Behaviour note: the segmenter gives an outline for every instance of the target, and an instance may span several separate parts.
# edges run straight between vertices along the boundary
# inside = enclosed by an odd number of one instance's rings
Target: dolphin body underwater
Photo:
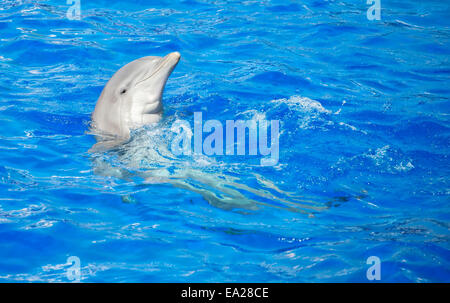
[[[139,140],[131,141],[131,130],[161,121],[163,109],[162,100],[163,91],[168,78],[180,60],[180,54],[175,51],[163,57],[151,56],[140,58],[129,63],[118,70],[105,85],[97,102],[92,117],[91,132],[98,141],[88,152],[93,153],[94,173],[106,176],[112,176],[122,179],[127,179],[130,175],[129,170],[135,170],[134,176],[138,176],[144,179],[144,184],[166,183],[199,194],[212,205],[224,209],[238,209],[256,210],[261,205],[287,209],[291,211],[309,214],[313,211],[321,211],[324,206],[319,206],[314,201],[293,195],[278,188],[275,184],[256,173],[252,173],[252,178],[256,179],[262,188],[255,188],[245,185],[239,177],[229,175],[220,168],[211,170],[199,169],[175,158],[166,149],[167,157],[153,157],[152,161],[163,167],[142,170],[139,157],[145,156],[146,147]],[[133,159],[126,169],[114,167],[94,154],[114,150],[118,151],[125,158]],[[284,205],[284,207],[277,206],[271,203],[263,202],[259,199],[275,201]],[[244,192],[258,198],[249,198]],[[277,197],[273,192],[280,194],[285,197]],[[167,167],[175,167],[170,173]],[[122,197],[128,201],[129,197]],[[158,138],[146,138],[152,140]]]

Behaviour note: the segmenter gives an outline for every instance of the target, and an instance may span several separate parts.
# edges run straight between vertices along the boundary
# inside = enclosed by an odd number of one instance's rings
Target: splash
[[[283,99],[272,100],[271,102],[277,104],[283,104],[281,103],[287,104],[289,108],[298,112],[302,113],[306,113],[314,115],[323,114],[331,114],[331,111],[324,108],[321,103],[315,100],[306,97],[296,96],[292,96],[288,99],[283,98]]]

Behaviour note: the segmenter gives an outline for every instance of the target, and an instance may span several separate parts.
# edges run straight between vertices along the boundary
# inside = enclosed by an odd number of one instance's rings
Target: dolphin
[[[130,130],[135,129],[147,124],[156,123],[161,120],[163,111],[162,100],[163,91],[168,78],[181,58],[179,52],[173,52],[163,57],[153,56],[142,57],[127,64],[118,70],[105,85],[97,102],[92,117],[91,130],[95,135],[98,142],[90,151],[95,151],[102,147],[107,149],[118,145],[130,139]]]

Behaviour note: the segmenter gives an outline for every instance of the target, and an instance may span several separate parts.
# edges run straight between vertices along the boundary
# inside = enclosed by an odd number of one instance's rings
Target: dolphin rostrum
[[[159,122],[162,116],[162,96],[165,85],[168,78],[180,59],[180,54],[177,52],[172,52],[164,57],[150,56],[140,58],[129,63],[118,70],[112,77],[105,86],[98,100],[94,111],[92,115],[92,129],[103,147],[114,146],[122,142],[127,141],[130,137],[130,130],[149,124]]]

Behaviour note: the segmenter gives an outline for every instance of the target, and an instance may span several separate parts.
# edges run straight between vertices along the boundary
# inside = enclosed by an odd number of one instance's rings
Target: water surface
[[[450,75],[449,56],[450,12],[447,1],[382,1],[381,21],[368,21],[366,1],[146,1],[119,3],[112,1],[81,1],[81,20],[68,20],[66,1],[2,1],[0,15],[0,281],[70,281],[66,274],[70,255],[80,258],[82,282],[295,282],[366,281],[367,257],[378,256],[382,263],[382,282],[450,282],[449,226],[449,119]],[[163,55],[178,50],[183,57],[168,82],[164,93],[165,117],[160,125],[136,130],[131,141],[118,150],[93,155],[86,152],[96,141],[88,132],[91,113],[105,83],[119,67],[142,56]],[[274,167],[261,167],[258,156],[172,157],[168,148],[173,136],[169,130],[176,118],[193,122],[193,112],[202,112],[204,120],[280,120],[280,162]]]

